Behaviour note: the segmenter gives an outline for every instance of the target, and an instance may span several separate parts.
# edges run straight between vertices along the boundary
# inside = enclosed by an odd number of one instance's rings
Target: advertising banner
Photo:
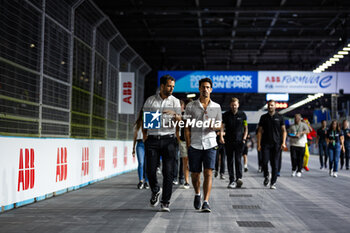
[[[337,72],[330,72],[318,73],[299,71],[258,71],[258,93],[303,93],[301,94],[309,93],[337,93]]]
[[[339,93],[339,90],[343,88],[344,94],[350,94],[350,72],[338,72],[338,76],[337,89],[337,93]]]
[[[2,149],[0,153],[0,206],[5,207],[12,204],[23,202],[62,190],[83,185],[119,174],[123,172],[129,171],[137,168],[137,161],[132,155],[132,141],[81,140],[73,139],[52,139],[0,137],[0,145]]]
[[[134,114],[135,91],[135,74],[131,72],[119,72],[119,94],[118,113],[121,114]]]
[[[198,93],[199,80],[203,78],[210,78],[213,82],[213,92],[220,93],[256,93],[258,88],[257,79],[257,71],[158,71],[158,85],[160,85],[159,82],[160,77],[167,74],[175,78],[176,82],[175,84],[174,93],[184,92],[185,93]]]

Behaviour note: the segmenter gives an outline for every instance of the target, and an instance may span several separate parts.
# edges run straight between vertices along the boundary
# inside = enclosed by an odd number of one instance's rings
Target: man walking
[[[285,143],[287,134],[283,118],[280,114],[276,113],[276,104],[274,100],[271,100],[267,102],[268,108],[268,113],[261,116],[258,126],[257,143],[257,150],[262,152],[264,178],[264,185],[267,186],[270,184],[270,177],[268,169],[268,162],[270,161],[272,172],[271,182],[270,189],[276,189],[277,174],[279,157],[280,157],[280,151],[286,147]]]
[[[319,153],[320,169],[327,168],[327,161],[328,157],[327,144],[326,138],[327,130],[327,124],[326,120],[322,120],[321,125],[321,129],[320,127],[317,131],[316,145],[318,145],[319,149]],[[323,159],[324,156],[324,161]]]
[[[309,132],[309,129],[307,125],[303,122],[300,120],[302,119],[300,114],[295,114],[295,124],[293,125],[289,128],[290,142],[291,147],[290,148],[292,167],[292,175],[293,177],[298,176],[296,177],[301,177],[301,171],[303,167],[303,163],[305,151],[305,146],[307,142],[306,134],[310,133]]]
[[[160,93],[149,97],[146,101],[143,108],[145,115],[147,112],[152,115],[152,122],[155,120],[160,118],[160,127],[156,128],[145,128],[149,126],[144,123],[143,133],[145,144],[145,153],[147,164],[147,173],[152,193],[150,202],[153,207],[157,206],[160,200],[160,196],[163,192],[161,203],[161,211],[170,212],[169,205],[172,192],[174,167],[176,156],[176,146],[177,140],[175,136],[175,127],[171,124],[166,124],[172,121],[177,121],[181,120],[181,110],[180,101],[172,95],[175,84],[175,79],[168,75],[160,77]],[[157,166],[160,154],[162,157],[163,189],[159,187],[156,174],[157,170]],[[164,125],[168,125],[168,127],[164,127]]]
[[[222,143],[225,143],[226,154],[227,158],[227,164],[229,176],[229,184],[227,188],[232,189],[236,187],[239,188],[243,185],[242,176],[242,164],[241,160],[244,147],[246,143],[248,132],[247,118],[245,113],[238,110],[239,106],[239,100],[236,98],[232,98],[230,104],[231,110],[224,113],[223,116],[223,121],[222,134],[225,128],[225,136],[221,138]],[[235,169],[235,174],[233,173]],[[234,178],[236,174],[236,179]]]
[[[211,212],[211,209],[209,205],[209,200],[212,183],[212,171],[215,167],[216,153],[215,147],[217,146],[215,131],[220,130],[222,117],[221,106],[210,99],[210,94],[212,91],[212,81],[208,78],[204,78],[199,81],[199,87],[200,95],[199,99],[187,105],[185,113],[187,122],[186,121],[185,135],[188,152],[189,167],[191,174],[192,181],[195,193],[194,204],[195,209],[200,209],[204,212]],[[204,167],[204,180],[203,189],[204,195],[202,208],[201,205],[200,182],[200,175],[202,171],[202,167]],[[187,125],[189,121],[196,124],[191,126]]]

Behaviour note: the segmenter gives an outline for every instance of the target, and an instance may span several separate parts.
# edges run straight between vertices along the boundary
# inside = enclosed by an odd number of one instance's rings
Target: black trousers
[[[177,181],[175,180],[179,179],[179,181],[184,180],[183,167],[183,162],[181,156],[180,158],[179,146],[177,142],[176,144],[176,155],[175,159],[174,168],[173,181]]]
[[[305,147],[301,147],[291,146],[291,156],[292,170],[294,171],[301,172],[301,171],[303,167],[303,160],[305,152]]]
[[[225,145],[223,144],[218,144],[218,148],[216,152],[216,157],[215,170],[218,171],[219,171],[219,157],[221,154],[220,167],[220,174],[224,174],[225,172],[225,158],[226,154],[225,149]]]
[[[270,160],[271,169],[272,171],[271,184],[275,184],[277,180],[277,174],[279,162],[279,160],[281,153],[281,145],[279,144],[264,144],[261,149],[263,165],[264,178],[269,176],[268,163]]]
[[[282,161],[282,150],[281,148],[280,153],[278,164],[278,168],[277,172],[280,172],[281,171]]]
[[[243,149],[243,143],[241,142],[226,142],[225,145],[226,154],[227,158],[227,167],[229,175],[230,182],[232,182],[236,180],[237,179],[241,179],[242,177],[242,163],[241,161]],[[234,169],[235,167],[235,171],[234,173]],[[235,176],[236,174],[236,178],[235,180]],[[234,164],[235,166],[232,165]]]
[[[172,191],[173,182],[174,166],[176,155],[176,138],[172,138],[160,139],[148,138],[145,142],[145,154],[147,161],[147,174],[152,193],[158,192],[160,188],[158,183],[156,171],[157,171],[157,166],[160,155],[162,156],[162,163],[163,185],[163,193],[161,203],[169,203],[171,197]]]
[[[263,164],[262,159],[262,155],[261,151],[258,151],[257,155],[258,157],[258,166],[262,168]]]

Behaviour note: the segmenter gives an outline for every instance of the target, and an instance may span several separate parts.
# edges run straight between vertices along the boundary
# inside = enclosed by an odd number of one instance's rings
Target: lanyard
[[[336,141],[335,134],[335,133],[332,129],[332,133],[333,143],[332,143],[334,147],[335,145]]]

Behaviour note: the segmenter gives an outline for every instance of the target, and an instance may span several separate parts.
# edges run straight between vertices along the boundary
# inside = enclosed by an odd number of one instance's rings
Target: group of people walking
[[[194,193],[193,207],[204,212],[211,212],[209,201],[212,184],[213,170],[215,170],[215,177],[218,176],[220,161],[220,178],[224,179],[226,155],[229,180],[228,188],[240,188],[243,184],[243,178],[242,155],[247,152],[248,127],[246,114],[239,110],[239,102],[238,98],[232,98],[230,104],[231,109],[223,114],[220,105],[211,100],[210,95],[213,89],[211,79],[205,78],[199,80],[199,99],[186,103],[178,99],[172,95],[175,85],[175,79],[168,74],[160,78],[160,92],[146,99],[142,110],[135,124],[134,147],[133,153],[137,152],[144,153],[143,158],[137,154],[139,163],[138,171],[139,179],[138,188],[151,188],[151,195],[150,204],[154,207],[161,203],[161,211],[170,211],[170,203],[174,179],[174,170],[177,169],[176,162],[179,154],[182,160],[183,188],[189,188],[189,176],[191,177]],[[282,116],[276,112],[276,104],[274,100],[270,100],[267,104],[268,112],[260,117],[257,130],[257,148],[259,155],[259,167],[264,175],[263,184],[271,189],[275,189],[281,166],[281,158],[282,150],[286,148],[287,130]],[[323,152],[330,157],[329,168],[333,176],[337,176],[338,163],[340,151],[344,150],[346,161],[346,168],[349,169],[349,154],[350,142],[344,146],[344,135],[350,136],[348,126],[344,126],[347,130],[340,130],[336,122],[332,123],[327,131],[324,126],[318,135],[318,143]],[[300,176],[307,142],[306,135],[309,131],[309,126],[302,122],[301,114],[295,114],[295,124],[289,128],[288,133],[290,137],[292,168],[292,176]],[[144,114],[152,114],[152,120],[159,119],[160,127],[149,127],[144,124]],[[157,173],[160,157],[162,157],[162,165],[163,183],[161,188],[158,182]],[[321,168],[327,164],[323,162],[323,157],[328,157],[320,154]],[[201,192],[201,172],[204,175],[202,193]],[[245,157],[244,171],[248,170]],[[269,161],[271,168],[271,174],[269,170]],[[326,140],[327,147],[322,140]]]
[[[349,124],[348,120],[343,120],[341,128],[340,124],[335,120],[333,120],[327,129],[327,121],[322,121],[322,125],[317,131],[317,137],[316,142],[319,148],[320,169],[327,169],[327,159],[329,159],[329,175],[334,177],[338,177],[339,159],[340,161],[341,169],[343,169],[344,163],[347,170],[349,170],[350,148],[350,133]]]

